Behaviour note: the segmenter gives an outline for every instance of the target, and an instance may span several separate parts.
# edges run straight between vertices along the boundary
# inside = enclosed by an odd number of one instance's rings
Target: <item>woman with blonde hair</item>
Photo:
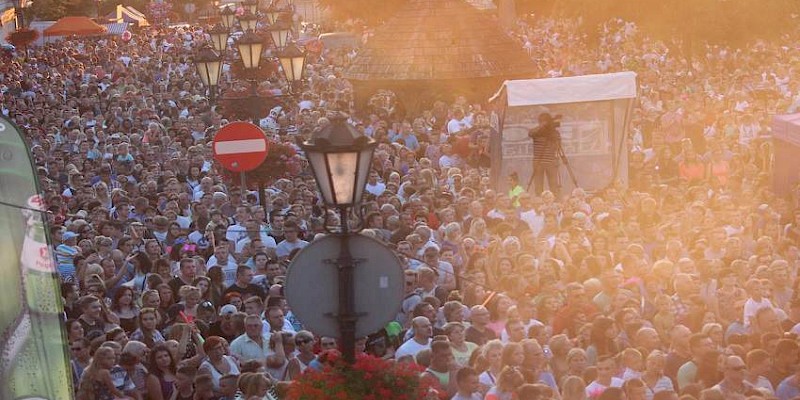
[[[84,371],[81,377],[78,389],[78,398],[87,400],[94,399],[127,398],[124,393],[116,388],[110,373],[110,369],[116,364],[116,357],[114,349],[110,347],[101,347],[95,352],[90,364]]]
[[[645,365],[645,369],[641,377],[642,380],[645,384],[645,394],[647,399],[651,400],[656,393],[662,391],[669,391],[673,390],[672,380],[668,377],[664,375],[664,369],[666,362],[666,355],[659,350],[653,350],[646,358]]]
[[[475,240],[476,244],[483,248],[488,247],[491,237],[487,229],[486,221],[482,218],[473,218],[470,226],[469,231],[467,236],[471,237]]]
[[[474,343],[465,341],[465,332],[466,328],[462,322],[449,322],[442,327],[449,340],[456,363],[461,366],[467,366],[472,354],[478,347],[478,345]]]
[[[517,389],[525,383],[524,377],[521,371],[517,368],[506,366],[499,375],[496,385],[487,392],[484,398],[486,400],[511,400],[516,398],[515,393]]]
[[[497,380],[502,369],[502,354],[504,346],[500,340],[495,339],[486,343],[483,347],[481,354],[484,361],[489,367],[479,375],[479,382],[483,388],[482,392],[486,392],[490,388],[497,384]]]
[[[565,378],[562,383],[562,398],[572,400],[586,400],[586,395],[585,391],[586,385],[582,378],[578,376],[571,375]]]
[[[267,377],[263,373],[253,372],[245,372],[240,375],[238,379],[238,386],[242,394],[241,398],[248,400],[252,398],[271,400],[275,399],[269,394],[269,390],[271,383]]]
[[[711,338],[718,350],[722,350],[725,346],[724,341],[724,331],[721,324],[714,322],[710,323],[706,323],[701,329],[701,333],[707,335]]]
[[[575,347],[568,351],[566,358],[568,368],[565,376],[571,376],[582,377],[588,366],[588,357],[586,352],[583,348]]]
[[[196,316],[197,306],[201,302],[202,298],[201,290],[197,287],[188,285],[183,285],[179,290],[180,303],[184,305],[184,314],[187,316],[192,317]]]

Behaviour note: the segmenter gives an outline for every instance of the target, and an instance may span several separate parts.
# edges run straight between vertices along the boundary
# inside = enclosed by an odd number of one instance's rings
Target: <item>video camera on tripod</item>
[[[529,136],[535,142],[536,138],[543,138],[552,145],[552,149],[555,153],[555,157],[560,160],[565,166],[574,186],[579,187],[577,179],[562,146],[561,136],[558,130],[561,126],[562,114],[551,115],[545,112],[538,115],[538,126],[529,131]],[[527,187],[530,189],[534,176],[532,175]]]

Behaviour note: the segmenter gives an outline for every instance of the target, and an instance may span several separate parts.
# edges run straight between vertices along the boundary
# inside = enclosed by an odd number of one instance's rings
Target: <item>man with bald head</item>
[[[402,344],[397,350],[394,357],[399,360],[405,356],[409,356],[415,358],[418,353],[425,349],[430,349],[430,344],[432,333],[432,323],[426,316],[417,316],[412,321],[412,327],[414,332],[414,336]]]
[[[744,399],[747,392],[753,389],[753,386],[744,380],[746,367],[745,362],[738,356],[727,356],[724,363],[723,380],[713,387],[721,392],[726,399]]]

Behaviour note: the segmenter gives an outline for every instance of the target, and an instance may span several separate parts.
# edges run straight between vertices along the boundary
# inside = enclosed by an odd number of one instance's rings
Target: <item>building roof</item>
[[[344,73],[345,78],[353,80],[451,80],[493,77],[518,78],[534,76],[535,66],[526,52],[501,29],[496,19],[489,13],[477,9],[463,0],[412,0],[383,25],[376,29],[375,33],[359,51],[351,66]]]

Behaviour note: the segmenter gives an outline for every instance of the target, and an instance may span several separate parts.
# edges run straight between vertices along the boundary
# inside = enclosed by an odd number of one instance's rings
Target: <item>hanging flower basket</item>
[[[39,37],[38,31],[27,28],[23,28],[15,31],[11,33],[6,37],[6,41],[18,48],[23,48],[37,40]]]

